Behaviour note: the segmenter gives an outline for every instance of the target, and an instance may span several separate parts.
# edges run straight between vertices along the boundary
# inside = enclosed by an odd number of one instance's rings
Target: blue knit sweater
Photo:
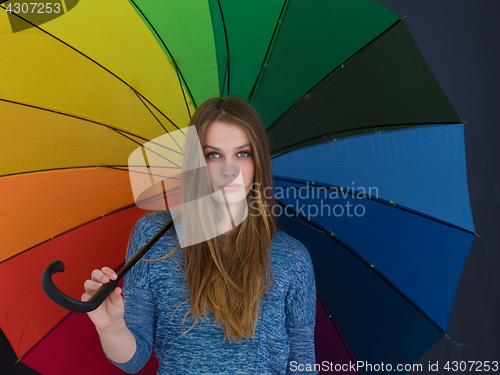
[[[186,335],[180,336],[195,322],[190,314],[182,325],[182,321],[189,307],[189,302],[183,304],[174,312],[177,307],[189,297],[187,282],[183,283],[181,248],[171,257],[161,261],[147,262],[141,261],[125,276],[123,292],[125,303],[125,322],[136,339],[137,349],[132,359],[125,364],[113,363],[127,373],[137,373],[147,362],[152,352],[153,347],[159,362],[159,374],[296,374],[300,373],[317,374],[317,372],[294,372],[290,370],[314,366],[315,361],[314,348],[314,336],[316,297],[314,273],[309,253],[299,241],[278,230],[274,236],[270,254],[275,280],[275,289],[262,296],[255,337],[238,343],[231,339],[226,339],[220,326],[214,321],[212,312],[208,315],[209,319],[201,319]],[[141,218],[136,225],[129,246],[127,261],[133,256],[132,245],[137,253],[170,219],[170,212],[154,212]],[[179,243],[172,229],[146,253],[145,259],[159,258],[173,249]]]

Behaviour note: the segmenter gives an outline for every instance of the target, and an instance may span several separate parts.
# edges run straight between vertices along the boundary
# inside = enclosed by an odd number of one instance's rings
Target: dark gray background
[[[499,262],[500,246],[499,242],[500,224],[500,122],[498,118],[500,103],[500,0],[380,0],[380,2],[402,17],[406,16],[405,22],[441,86],[465,125],[466,154],[470,197],[476,231],[481,237],[475,239],[461,275],[447,333],[450,339],[443,338],[420,359],[424,370],[413,374],[451,374],[442,368],[447,361],[500,361],[500,281]],[[432,364],[439,360],[439,372],[427,371],[429,360]],[[470,371],[467,365],[467,371],[459,373],[490,374],[500,374],[500,370],[487,372]]]

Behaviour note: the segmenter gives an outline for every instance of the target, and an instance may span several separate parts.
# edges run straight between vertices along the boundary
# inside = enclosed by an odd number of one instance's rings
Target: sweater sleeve
[[[128,272],[124,278],[123,296],[125,307],[125,313],[124,318],[127,326],[134,336],[136,341],[137,348],[133,357],[127,363],[118,363],[110,361],[116,366],[127,373],[133,374],[141,370],[143,366],[147,363],[152,353],[155,329],[155,305],[149,279],[149,262],[141,261]],[[147,243],[151,230],[147,216],[140,219],[136,225],[131,239],[127,253],[127,262]]]
[[[286,322],[285,324],[290,343],[290,350],[286,374],[316,374],[315,365],[314,333],[316,314],[316,290],[314,272],[311,259],[308,250],[300,243],[301,252],[297,255],[295,271],[291,281],[290,288],[286,297]]]

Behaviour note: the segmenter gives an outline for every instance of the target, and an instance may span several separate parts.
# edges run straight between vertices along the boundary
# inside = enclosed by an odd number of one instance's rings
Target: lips
[[[239,184],[229,183],[231,184],[228,184],[220,186],[220,189],[226,191],[235,191],[239,189],[241,185]]]

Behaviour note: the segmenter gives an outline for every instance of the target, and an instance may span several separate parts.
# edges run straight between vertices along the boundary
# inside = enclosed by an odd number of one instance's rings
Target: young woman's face
[[[240,126],[232,124],[220,122],[214,122],[208,126],[205,138],[205,145],[203,149],[205,159],[209,168],[210,177],[213,191],[222,190],[225,194],[229,204],[238,202],[245,198],[249,193],[254,180],[255,168],[252,149],[248,138],[245,132]]]

